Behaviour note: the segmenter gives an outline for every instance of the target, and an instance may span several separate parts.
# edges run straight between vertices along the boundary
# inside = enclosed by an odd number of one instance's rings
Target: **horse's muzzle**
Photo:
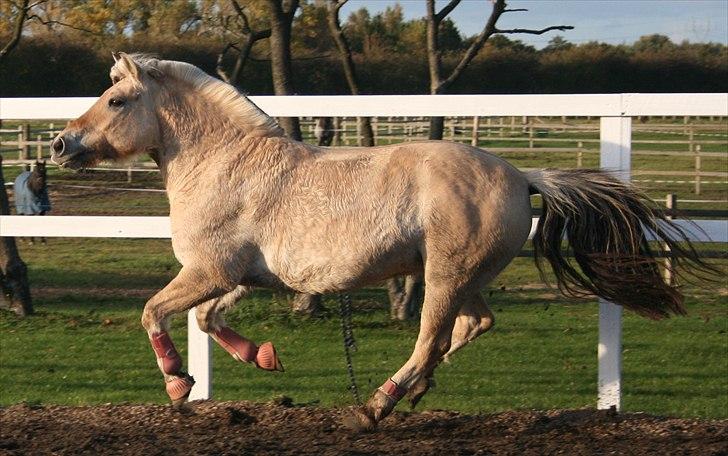
[[[88,149],[76,139],[66,135],[59,135],[51,142],[51,158],[52,162],[63,168],[78,169],[82,167],[87,160]]]

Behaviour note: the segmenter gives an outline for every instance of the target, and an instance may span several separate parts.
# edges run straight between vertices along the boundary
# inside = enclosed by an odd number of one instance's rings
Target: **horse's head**
[[[47,183],[47,177],[46,164],[45,160],[41,161],[37,160],[36,161],[33,166],[33,169],[30,176],[28,180],[28,185],[33,194],[37,196],[41,194],[45,190]]]
[[[89,110],[77,119],[69,122],[67,126],[52,142],[52,161],[62,167],[77,169],[90,166],[102,160],[116,161],[130,158],[138,154],[156,149],[160,143],[160,130],[155,110],[155,96],[158,91],[161,74],[151,66],[144,69],[127,54],[114,55],[115,63],[111,71],[112,87],[105,91]]]

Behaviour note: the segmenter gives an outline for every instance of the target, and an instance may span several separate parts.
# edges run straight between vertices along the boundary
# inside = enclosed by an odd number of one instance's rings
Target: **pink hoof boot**
[[[284,370],[283,366],[278,357],[275,348],[271,342],[265,342],[258,348],[258,352],[255,361],[256,366],[261,369],[271,371],[278,371],[283,372]]]
[[[184,402],[190,394],[191,390],[195,383],[193,378],[187,374],[181,377],[175,377],[166,383],[165,387],[167,393],[174,405],[178,405]]]

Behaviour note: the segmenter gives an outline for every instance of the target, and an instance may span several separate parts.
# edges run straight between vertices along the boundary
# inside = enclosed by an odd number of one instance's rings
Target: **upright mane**
[[[246,135],[259,136],[284,136],[285,132],[274,119],[266,114],[244,95],[239,92],[231,85],[209,75],[194,65],[184,62],[158,59],[144,54],[130,54],[129,56],[145,73],[156,74],[162,77],[169,77],[189,83],[199,94],[217,106],[225,113],[238,121],[238,125],[244,129]],[[126,69],[118,60],[110,70],[111,79],[115,83],[129,75]]]

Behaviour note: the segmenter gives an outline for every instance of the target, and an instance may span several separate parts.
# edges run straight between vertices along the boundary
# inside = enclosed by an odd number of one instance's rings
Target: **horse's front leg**
[[[195,308],[198,325],[202,331],[207,333],[224,349],[238,361],[250,363],[261,369],[271,371],[284,371],[272,342],[266,342],[259,346],[252,341],[240,335],[228,326],[222,314],[226,310],[234,306],[239,299],[249,292],[249,287],[239,286],[236,289],[222,296],[206,302]]]
[[[164,376],[167,394],[175,405],[183,403],[189,395],[194,383],[194,379],[182,370],[182,360],[173,343],[168,333],[169,325],[168,319],[171,315],[185,311],[206,301],[222,296],[233,288],[225,284],[217,274],[185,266],[173,280],[163,289],[155,295],[146,303],[142,317],[142,324],[147,331],[153,349],[156,355],[158,365]]]

